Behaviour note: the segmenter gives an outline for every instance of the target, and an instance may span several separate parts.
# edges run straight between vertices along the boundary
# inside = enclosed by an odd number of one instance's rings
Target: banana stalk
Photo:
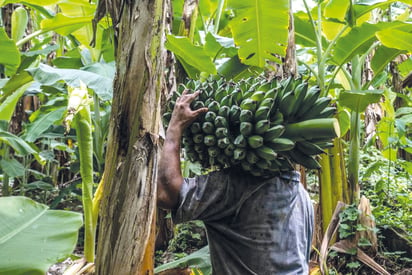
[[[91,102],[88,97],[87,87],[82,82],[79,88],[69,88],[69,93],[68,114],[65,119],[66,131],[67,133],[72,123],[76,130],[77,142],[79,148],[80,162],[80,172],[82,179],[82,198],[84,217],[85,232],[84,249],[85,257],[86,261],[91,263],[94,262],[95,250],[95,238],[97,218],[94,218],[93,211],[93,149],[92,126],[90,107]]]
[[[320,200],[321,204],[322,226],[322,231],[325,233],[331,219],[333,213],[334,207],[332,199],[332,185],[330,165],[330,160],[328,155],[321,155],[319,162],[322,167],[319,174],[320,186]]]

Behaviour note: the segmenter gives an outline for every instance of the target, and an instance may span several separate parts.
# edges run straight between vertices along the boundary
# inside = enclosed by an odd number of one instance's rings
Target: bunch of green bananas
[[[339,129],[336,119],[331,117],[335,114],[336,108],[330,106],[330,97],[319,97],[320,91],[316,86],[311,87],[300,79],[290,78],[279,82],[274,80],[270,81],[262,77],[244,79],[236,83],[219,79],[209,79],[203,82],[191,80],[179,86],[177,91],[171,97],[167,105],[167,110],[163,117],[163,122],[167,128],[177,97],[186,89],[193,92],[198,90],[201,92],[198,98],[192,102],[191,108],[196,109],[207,106],[208,112],[200,116],[185,130],[182,141],[186,157],[193,162],[199,161],[205,169],[218,169],[231,166],[238,166],[256,176],[270,176],[279,172],[293,170],[293,163],[298,163],[310,169],[316,169],[320,167],[314,156],[324,153],[323,149],[332,146],[331,139],[339,135]]]

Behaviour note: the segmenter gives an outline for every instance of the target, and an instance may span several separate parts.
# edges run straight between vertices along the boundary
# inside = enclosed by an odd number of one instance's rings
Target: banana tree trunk
[[[144,1],[132,1],[106,0],[106,6],[111,15],[115,31],[117,72],[114,84],[113,104],[110,125],[108,146],[106,155],[104,188],[100,216],[100,226],[96,262],[96,273],[104,275],[109,274],[153,274],[153,264],[146,259],[153,259],[154,226],[156,181],[158,153],[158,135],[160,123],[160,104],[164,65],[162,44],[164,39],[164,0]]]

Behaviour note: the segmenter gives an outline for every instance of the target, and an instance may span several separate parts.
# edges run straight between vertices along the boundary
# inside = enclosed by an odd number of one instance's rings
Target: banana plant
[[[167,36],[166,47],[174,53],[185,69],[186,73],[193,79],[197,79],[202,75],[214,74],[218,73],[229,79],[238,79],[262,72],[262,68],[267,67],[267,61],[279,61],[279,57],[285,57],[288,37],[289,13],[289,1],[283,0],[279,2],[267,1],[250,2],[228,1],[221,0],[216,3],[211,3],[207,1],[199,1],[197,16],[192,24],[195,29],[188,33],[188,37],[182,32],[182,28],[176,28],[173,34]],[[181,5],[173,9],[181,15]]]
[[[356,202],[358,198],[358,168],[357,157],[359,153],[360,138],[359,113],[369,104],[377,101],[382,93],[375,90],[368,91],[370,86],[393,58],[408,49],[401,46],[409,43],[402,43],[395,47],[393,43],[389,43],[391,31],[398,31],[408,35],[411,30],[410,25],[402,22],[383,22],[372,24],[367,22],[373,9],[387,7],[394,1],[377,1],[366,4],[353,1],[340,1],[336,0],[322,1],[315,7],[311,9],[305,0],[306,13],[299,12],[295,13],[296,43],[305,47],[301,52],[310,54],[312,49],[315,54],[316,65],[311,65],[301,60],[301,62],[311,73],[315,78],[324,96],[328,94],[334,95],[340,110],[338,116],[342,129],[350,129],[351,133],[350,142],[350,154],[348,168],[348,177],[343,169],[343,151],[335,152],[336,149],[329,149],[329,156],[322,156],[321,162],[323,168],[320,177],[321,187],[325,192],[321,192],[322,216],[325,229],[332,214],[332,210],[338,199],[350,203]],[[374,71],[374,78],[362,84],[362,68],[366,56],[359,54],[375,50],[372,60],[372,67]],[[342,90],[353,92],[341,92],[339,97],[331,89],[338,79]],[[352,68],[351,73],[347,71],[343,65],[351,63]],[[346,177],[350,184],[349,193],[346,192]],[[332,198],[330,194],[343,194],[340,198]],[[334,174],[324,175],[330,171],[335,174],[339,170],[339,176]],[[335,161],[340,158],[341,164]],[[342,131],[343,136],[347,131]],[[411,1],[403,1],[407,3]]]

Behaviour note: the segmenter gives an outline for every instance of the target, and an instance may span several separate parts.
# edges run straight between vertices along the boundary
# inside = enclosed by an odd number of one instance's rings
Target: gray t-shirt
[[[234,169],[227,169],[205,175],[185,179],[181,189],[178,208],[172,212],[173,222],[178,223],[194,220],[202,220],[205,225],[209,244],[213,274],[218,275],[238,275],[257,274],[262,275],[285,274],[308,274],[308,264],[312,238],[314,214],[310,199],[306,191],[299,182],[299,172],[286,173],[270,179],[257,178]]]

